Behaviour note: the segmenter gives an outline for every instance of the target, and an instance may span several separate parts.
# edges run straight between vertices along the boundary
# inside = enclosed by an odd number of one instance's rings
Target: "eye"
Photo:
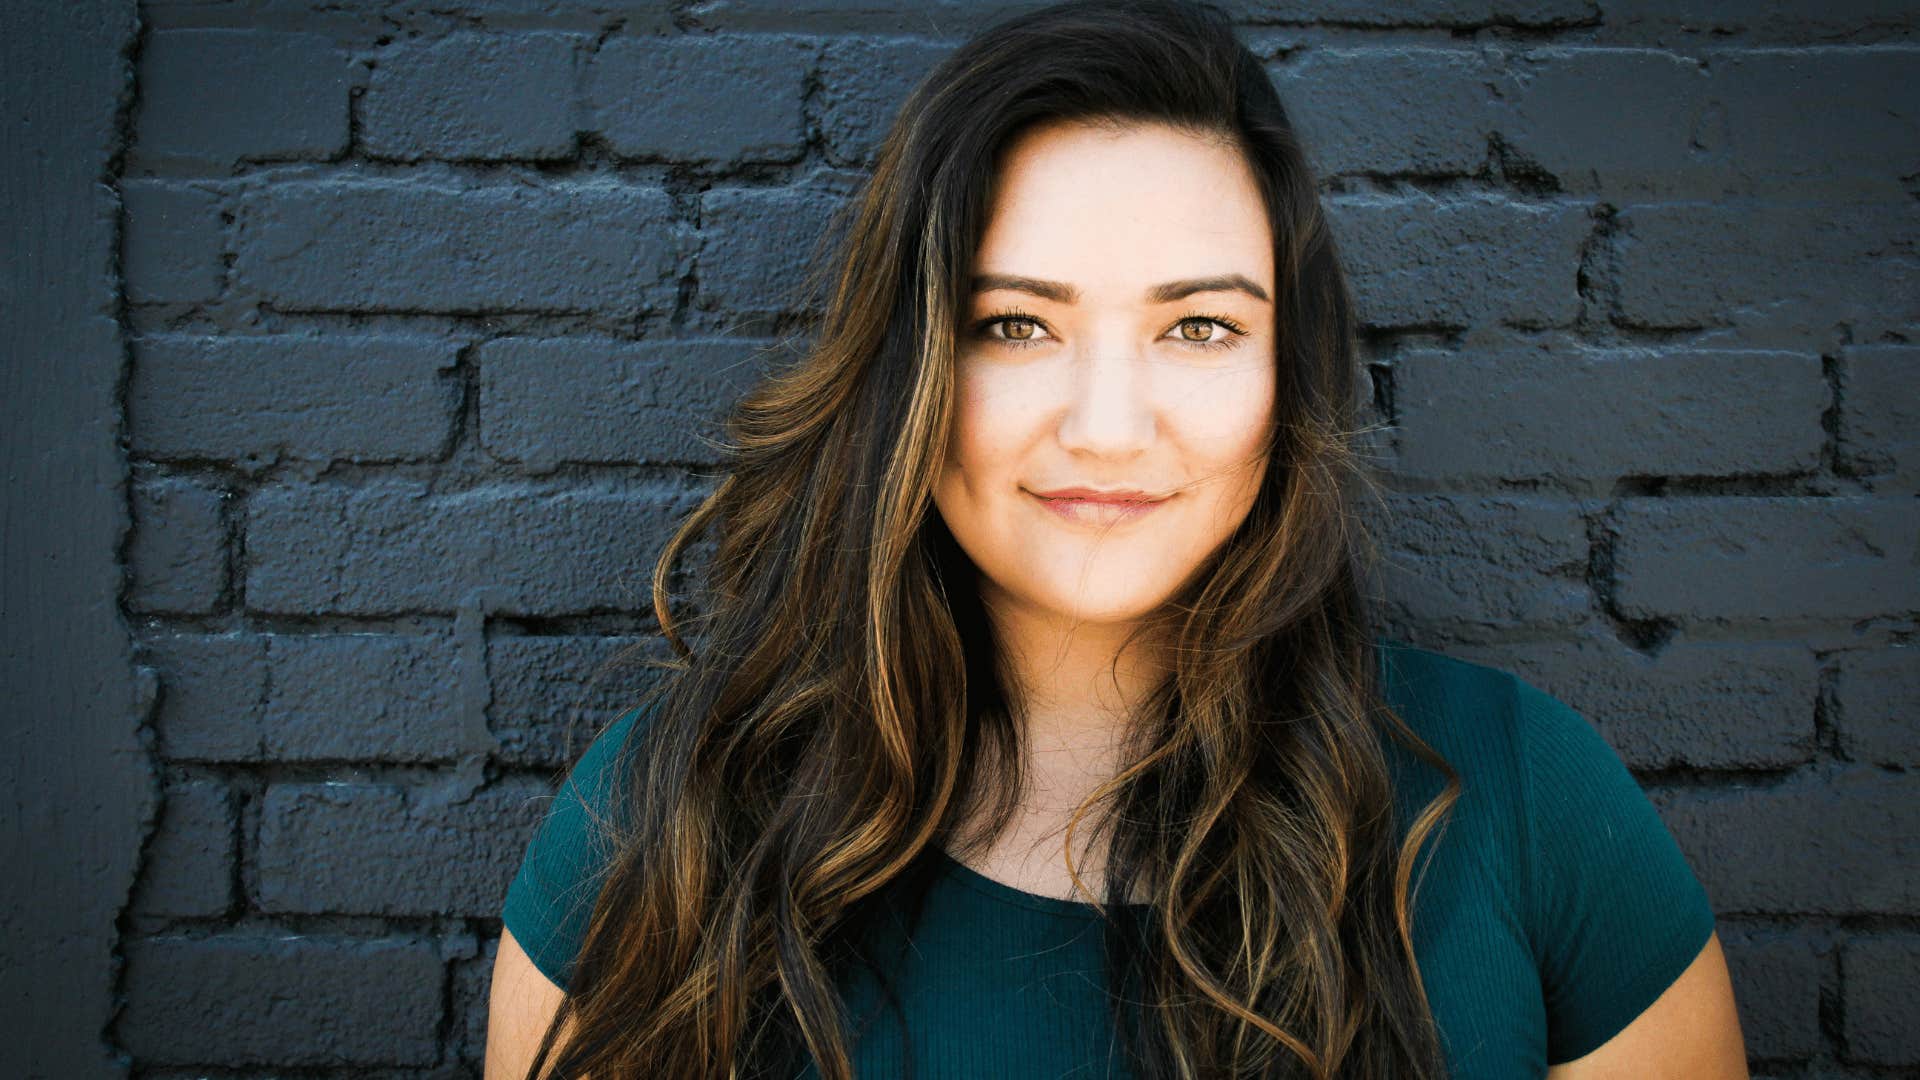
[[[976,324],[976,332],[987,340],[999,345],[1014,348],[1025,348],[1037,346],[1050,338],[1036,336],[1041,329],[1041,324],[1035,317],[1017,310],[1009,310],[989,317]],[[996,327],[1002,328],[1005,336],[988,332]]]
[[[1239,339],[1246,336],[1247,330],[1234,322],[1220,315],[1192,314],[1181,318],[1174,326],[1174,332],[1181,343],[1208,350],[1231,348],[1239,345]],[[1216,326],[1225,331],[1226,335],[1218,339],[1212,338],[1212,329]],[[1188,334],[1191,328],[1197,328],[1204,336],[1196,338]]]

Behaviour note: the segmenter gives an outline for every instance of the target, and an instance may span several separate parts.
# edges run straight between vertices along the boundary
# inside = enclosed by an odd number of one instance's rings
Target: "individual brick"
[[[198,614],[213,611],[225,592],[228,574],[227,541],[220,507],[226,495],[188,479],[168,477],[136,483],[133,498],[133,537],[127,553],[135,581],[128,601],[135,611]]]
[[[153,33],[141,51],[135,149],[141,158],[185,158],[220,164],[252,159],[325,158],[344,152],[348,141],[349,60],[344,52],[321,35],[254,29],[168,29]]]
[[[593,312],[624,314],[671,308],[693,244],[691,232],[677,224],[666,192],[602,179],[537,188],[524,185],[486,186],[460,190],[398,180],[322,181],[276,183],[253,191],[240,202],[236,277],[267,301],[287,310],[483,312]]]
[[[1564,344],[1513,347],[1481,353],[1412,352],[1394,363],[1394,400],[1401,430],[1395,471],[1429,477],[1522,478],[1540,476],[1587,479],[1640,475],[1711,476],[1807,472],[1819,468],[1826,433],[1821,419],[1832,398],[1817,355],[1784,352],[1599,349]]]
[[[609,637],[494,637],[488,643],[488,666],[493,684],[488,723],[499,743],[496,758],[506,765],[557,769],[570,767],[604,726],[631,708],[658,676],[643,665],[643,658],[663,659],[662,638]]]
[[[819,125],[828,162],[839,166],[870,167],[876,159],[880,142],[912,89],[952,52],[952,44],[914,39],[881,39],[855,37],[832,40],[823,48],[815,100],[820,116]]]
[[[361,940],[310,934],[234,934],[203,938],[169,937],[138,940],[126,946],[126,1005],[116,1030],[119,1043],[145,1065],[275,1066],[430,1065],[437,1059],[436,1033],[442,1020],[443,964],[430,944],[404,939]]]
[[[1849,471],[1875,475],[1877,489],[1890,481],[1909,491],[1920,485],[1920,348],[1902,345],[1849,346],[1843,353],[1844,383],[1841,395],[1840,453]]]
[[[1790,49],[1732,49],[1712,59],[1715,119],[1724,126],[1724,147],[1708,143],[1704,150],[1735,171],[1746,189],[1766,195],[1910,202],[1907,178],[1915,169],[1912,147],[1920,144],[1920,110],[1913,102],[1912,88],[1920,79],[1920,54],[1911,49],[1810,49],[1796,41]]]
[[[886,0],[878,3],[867,0],[726,0],[687,10],[683,15],[691,25],[702,30],[747,31],[795,31],[813,34],[855,35],[894,35],[911,34],[946,37],[963,34],[1021,9],[1005,0]]]
[[[129,397],[129,425],[135,451],[148,458],[258,462],[284,458],[316,460],[395,461],[431,459],[443,452],[450,438],[462,391],[455,372],[458,343],[434,338],[374,335],[289,335],[210,337],[166,335],[136,339]]]
[[[714,37],[616,37],[605,42],[590,61],[589,94],[595,124],[616,154],[680,162],[719,163],[795,160],[804,152],[805,134],[801,109],[807,75],[818,47],[809,38],[726,34]]]
[[[1844,497],[1682,496],[1625,500],[1615,512],[1614,596],[1624,614],[1638,618],[1852,619],[1908,612],[1920,606],[1916,512],[1911,500]]]
[[[1640,204],[1623,207],[1616,221],[1619,321],[1628,326],[1667,329],[1731,326],[1739,330],[1741,344],[1829,347],[1834,325],[1849,324],[1852,340],[1873,342],[1888,332],[1903,332],[1920,319],[1920,278],[1910,264],[1884,255],[1920,239],[1920,215],[1911,204],[1776,203],[1723,200],[1713,203]]]
[[[485,448],[496,458],[546,470],[566,462],[627,463],[713,463],[718,453],[705,441],[721,438],[720,422],[727,410],[762,374],[753,354],[762,343],[726,340],[625,342],[596,338],[545,340],[509,338],[489,342],[479,348],[481,437]]]
[[[1840,744],[1852,760],[1908,767],[1920,765],[1920,646],[1892,645],[1845,653],[1840,660],[1837,685]]]
[[[1817,0],[1784,0],[1760,6],[1736,0],[1608,0],[1604,22],[1594,29],[1605,39],[1680,44],[1719,39],[1730,32],[1740,35],[1741,43],[1782,42],[1804,47],[1809,42],[1860,40],[1875,31],[1890,37],[1905,37],[1912,6],[1902,0],[1851,0],[1843,5]]]
[[[134,907],[140,914],[171,917],[210,917],[225,914],[231,904],[236,845],[233,807],[226,786],[215,782],[189,781],[166,788],[155,833],[142,850],[142,873],[134,895]]]
[[[1855,938],[1848,942],[1842,954],[1843,982],[1846,988],[1844,1024],[1845,1060],[1854,1063],[1890,1066],[1920,1066],[1920,1036],[1912,1022],[1913,1003],[1920,994],[1920,939],[1909,933]]]
[[[1590,25],[1594,15],[1592,7],[1581,0],[1417,0],[1387,6],[1370,0],[1239,0],[1233,8],[1242,18],[1257,22],[1324,23],[1370,27],[1478,27],[1492,24],[1545,28]]]
[[[1490,105],[1489,83],[1499,74],[1485,54],[1465,49],[1393,46],[1382,48],[1304,50],[1288,62],[1267,69],[1300,132],[1317,174],[1465,175],[1475,172],[1487,158]]]
[[[384,615],[452,611],[474,590],[494,590],[496,613],[534,615],[651,610],[645,586],[664,538],[697,501],[697,495],[677,488],[622,491],[590,489],[535,493],[503,486],[432,496],[415,482],[393,481],[352,489],[329,486],[269,489],[255,495],[249,511],[247,600],[249,609],[263,613]]]
[[[514,779],[480,790],[461,802],[443,792],[373,783],[288,783],[269,786],[263,802],[257,859],[259,908],[269,913],[327,913],[377,915],[497,916],[533,832],[550,802],[551,787],[536,781]]]
[[[1510,157],[1546,174],[1561,191],[1615,195],[1715,195],[1727,177],[1719,157],[1702,154],[1698,141],[1719,134],[1709,125],[1710,76],[1697,59],[1659,50],[1578,47],[1532,49],[1514,56],[1495,100],[1495,123]]]
[[[1777,782],[1648,792],[1719,910],[1806,915],[1880,914],[1910,916],[1920,909],[1920,791],[1912,774],[1889,772],[1877,768],[1840,765],[1799,771]]]
[[[1745,930],[1723,920],[1717,928],[1725,951],[1748,1057],[1757,1060],[1806,1060],[1823,1051],[1828,1045],[1820,1024],[1821,983],[1829,963],[1826,946],[1806,938],[1805,931]]]
[[[1474,658],[1512,671],[1560,698],[1594,724],[1632,768],[1651,769],[1682,765],[1722,769],[1776,769],[1804,763],[1813,755],[1815,710],[1819,692],[1819,665],[1811,651],[1801,644],[1674,641],[1651,658],[1610,638],[1584,637],[1574,641],[1485,646],[1472,650]]]
[[[403,160],[427,158],[478,159],[551,159],[573,154],[575,130],[581,126],[576,90],[578,54],[590,39],[580,35],[533,32],[510,33],[457,33],[435,41],[398,44],[380,54],[360,104],[360,140],[370,156]]]
[[[262,724],[267,755],[277,761],[351,761],[418,762],[450,760],[476,750],[459,707],[460,673],[450,638],[440,635],[365,634],[276,635],[269,639],[268,661],[271,686]]]
[[[224,277],[224,243],[221,196],[211,191],[172,182],[132,179],[122,182],[123,222],[123,270],[127,300],[134,302],[204,302],[218,297]]]
[[[797,293],[803,270],[832,250],[840,235],[834,216],[844,206],[844,198],[831,192],[804,189],[718,188],[702,193],[698,297],[701,305],[736,312],[798,311],[805,299]]]
[[[258,761],[264,756],[263,720],[268,691],[265,637],[254,635],[227,635],[177,634],[145,642],[146,662],[157,671],[160,689],[155,717],[160,755],[171,761]]]
[[[1380,545],[1379,586],[1390,617],[1415,623],[1469,624],[1486,627],[1566,627],[1585,621],[1592,607],[1584,576],[1589,551],[1579,506],[1563,501],[1529,498],[1441,495],[1389,496],[1381,506],[1366,501],[1360,507]]]
[[[1326,199],[1330,223],[1354,290],[1359,319],[1370,326],[1468,326],[1497,321],[1513,326],[1569,325],[1581,312],[1577,281],[1582,249],[1592,229],[1586,207],[1561,203],[1523,203],[1496,197],[1447,198],[1358,195]]]

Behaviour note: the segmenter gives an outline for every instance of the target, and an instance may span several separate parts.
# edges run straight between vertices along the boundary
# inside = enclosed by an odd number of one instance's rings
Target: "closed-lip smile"
[[[1135,489],[1096,489],[1084,487],[1074,487],[1054,490],[1032,492],[1038,497],[1051,500],[1068,500],[1092,503],[1135,503],[1158,502],[1166,497]]]

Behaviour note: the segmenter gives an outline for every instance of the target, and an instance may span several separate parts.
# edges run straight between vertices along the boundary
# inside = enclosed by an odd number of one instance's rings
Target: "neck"
[[[1036,768],[1046,768],[1046,756],[1065,754],[1097,766],[1096,759],[1115,750],[1133,713],[1168,673],[1166,662],[1150,642],[1125,640],[1138,624],[1131,621],[1072,620],[996,594],[983,598],[996,633],[1002,669],[1017,699],[1014,704]]]

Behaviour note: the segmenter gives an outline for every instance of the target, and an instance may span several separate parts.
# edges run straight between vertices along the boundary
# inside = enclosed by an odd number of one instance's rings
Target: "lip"
[[[1136,520],[1149,514],[1167,502],[1172,496],[1156,497],[1140,491],[1098,491],[1086,488],[1068,488],[1046,493],[1028,492],[1044,509],[1071,523],[1108,525]]]
[[[1045,499],[1099,502],[1153,502],[1164,501],[1165,496],[1156,496],[1148,492],[1132,489],[1116,489],[1104,490],[1082,487],[1074,487],[1041,492],[1031,492],[1037,496]]]

